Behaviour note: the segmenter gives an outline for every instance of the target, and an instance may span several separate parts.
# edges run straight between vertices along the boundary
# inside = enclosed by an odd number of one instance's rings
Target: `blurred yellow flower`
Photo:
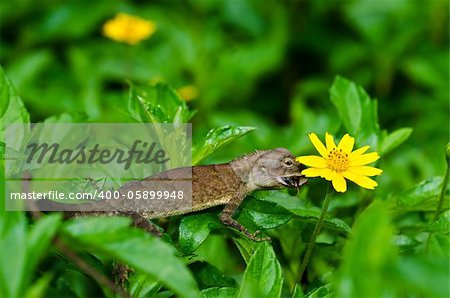
[[[369,148],[369,146],[365,146],[352,152],[355,141],[349,134],[345,134],[337,146],[336,146],[332,136],[327,133],[325,137],[326,143],[326,147],[319,139],[316,134],[312,133],[308,135],[314,146],[321,156],[301,156],[296,158],[297,161],[311,167],[302,171],[302,174],[308,177],[321,177],[332,182],[334,189],[339,192],[345,192],[347,189],[346,178],[364,188],[373,189],[379,185],[373,180],[366,176],[371,176],[380,175],[383,171],[377,168],[366,165],[379,159],[380,156],[375,152],[364,154]]]
[[[107,21],[105,23],[103,26],[103,35],[111,39],[119,42],[123,42],[127,43],[131,45],[136,45],[141,41],[151,36],[156,30],[156,23],[152,21],[143,19],[141,18],[123,13],[118,13],[114,18]]]
[[[190,101],[195,99],[198,97],[199,93],[197,88],[193,85],[188,85],[178,89],[177,91],[181,98],[186,101]]]

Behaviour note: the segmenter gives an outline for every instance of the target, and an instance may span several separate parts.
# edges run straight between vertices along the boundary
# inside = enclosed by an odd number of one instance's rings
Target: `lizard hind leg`
[[[131,215],[134,225],[135,226],[160,238],[163,234],[160,227],[148,220],[143,216],[137,212],[133,212]]]

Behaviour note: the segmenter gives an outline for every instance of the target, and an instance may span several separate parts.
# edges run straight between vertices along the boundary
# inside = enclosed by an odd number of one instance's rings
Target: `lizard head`
[[[277,149],[270,150],[258,151],[241,159],[236,161],[236,165],[240,163],[246,164],[248,170],[246,179],[251,190],[262,189],[274,189],[287,187],[290,188],[298,188],[308,180],[300,172],[305,169],[304,165],[297,162],[294,155],[288,150],[284,148],[275,148]]]

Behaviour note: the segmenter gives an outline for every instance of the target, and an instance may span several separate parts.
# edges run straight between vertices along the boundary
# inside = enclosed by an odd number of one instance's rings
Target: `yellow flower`
[[[369,146],[365,146],[352,152],[355,141],[353,137],[345,133],[337,147],[335,144],[332,136],[327,133],[325,137],[326,143],[326,147],[319,139],[316,134],[312,133],[308,135],[311,141],[321,156],[301,156],[296,158],[297,161],[311,167],[302,171],[302,174],[308,177],[321,177],[332,182],[334,189],[339,192],[345,192],[347,189],[346,179],[352,181],[362,187],[369,189],[374,189],[378,184],[373,180],[366,176],[371,176],[380,175],[383,171],[377,168],[366,165],[379,159],[380,156],[375,152],[364,154],[369,148]]]
[[[127,43],[131,45],[136,45],[141,41],[151,36],[156,30],[156,25],[153,21],[147,20],[134,16],[123,13],[118,13],[114,18],[107,21],[103,26],[103,35],[109,38],[119,42],[123,42]]]
[[[179,88],[177,91],[181,98],[185,101],[189,101],[193,100],[197,98],[199,94],[198,90],[195,86],[191,85],[186,85],[186,86]]]

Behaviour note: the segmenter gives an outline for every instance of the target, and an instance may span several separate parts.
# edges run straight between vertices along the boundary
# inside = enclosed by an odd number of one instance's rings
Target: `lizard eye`
[[[288,158],[283,161],[283,162],[286,167],[290,167],[293,166],[294,163],[292,159]]]

